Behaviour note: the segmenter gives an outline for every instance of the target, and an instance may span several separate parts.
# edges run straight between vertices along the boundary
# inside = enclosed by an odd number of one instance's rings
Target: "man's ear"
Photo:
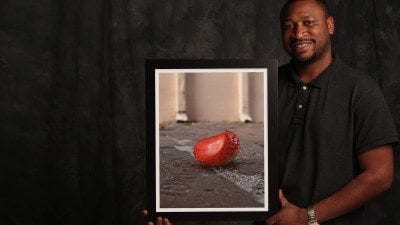
[[[331,16],[330,15],[327,19],[327,25],[329,34],[333,35],[334,33],[335,28],[334,27],[334,18]]]

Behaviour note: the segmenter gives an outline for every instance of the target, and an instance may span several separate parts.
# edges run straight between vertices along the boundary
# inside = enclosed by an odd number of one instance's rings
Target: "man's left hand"
[[[307,217],[307,209],[303,208],[301,208],[289,202],[284,195],[281,189],[279,191],[279,197],[282,207],[279,212],[274,215],[266,220],[267,225],[306,225],[308,220]]]

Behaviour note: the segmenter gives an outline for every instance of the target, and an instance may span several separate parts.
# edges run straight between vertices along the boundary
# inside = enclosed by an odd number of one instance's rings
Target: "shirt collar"
[[[330,78],[334,73],[337,67],[340,63],[340,59],[336,56],[334,55],[331,63],[318,77],[311,81],[308,85],[310,85],[318,88],[322,88],[326,86]],[[294,69],[293,65],[293,61],[292,60],[289,64],[289,77],[291,81],[290,84],[292,86],[300,86],[305,84],[299,79],[299,78]]]

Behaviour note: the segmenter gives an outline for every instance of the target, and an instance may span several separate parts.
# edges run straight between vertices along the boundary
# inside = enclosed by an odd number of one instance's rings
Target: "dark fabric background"
[[[0,5],[0,202],[0,224],[139,224],[139,210],[144,207],[145,191],[145,140],[144,59],[149,58],[201,58],[258,59],[278,58],[281,65],[288,60],[281,46],[278,17],[279,11],[284,1],[260,0],[149,0],[143,1],[137,0],[1,0]],[[329,2],[336,19],[335,51],[344,61],[376,78],[381,86],[396,123],[400,128],[400,0],[333,0]],[[369,205],[365,217],[367,225],[400,224],[400,190],[399,151],[396,151],[396,179],[392,189]],[[214,224],[249,224],[244,222],[220,222]]]

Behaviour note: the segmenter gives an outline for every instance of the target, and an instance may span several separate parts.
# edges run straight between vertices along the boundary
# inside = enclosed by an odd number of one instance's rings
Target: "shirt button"
[[[302,86],[303,91],[304,90],[307,90],[307,86]]]
[[[298,108],[301,109],[303,108],[303,105],[299,104],[301,105],[298,105]]]

